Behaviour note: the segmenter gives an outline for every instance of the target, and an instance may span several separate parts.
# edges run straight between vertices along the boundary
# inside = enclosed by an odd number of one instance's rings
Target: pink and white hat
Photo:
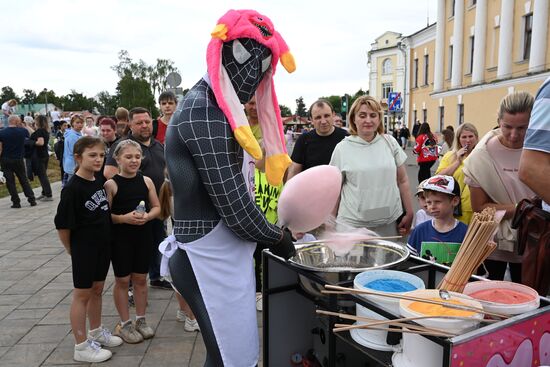
[[[266,153],[266,176],[269,183],[273,185],[279,185],[291,161],[287,153],[280,111],[273,83],[273,75],[279,60],[288,72],[292,72],[296,69],[294,59],[281,35],[276,31],[270,19],[254,10],[230,10],[221,17],[212,34],[212,38],[208,46],[207,55],[207,64],[208,74],[213,92],[219,107],[224,113],[239,144],[254,158],[258,160],[262,158],[262,151],[252,132],[240,101],[222,65],[222,49],[223,43],[240,38],[250,38],[270,49],[272,54],[271,67],[264,76],[255,93],[259,121]]]

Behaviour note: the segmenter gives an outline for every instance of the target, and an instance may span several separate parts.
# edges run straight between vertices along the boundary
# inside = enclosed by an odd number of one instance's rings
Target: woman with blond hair
[[[383,111],[380,102],[369,96],[362,96],[357,99],[351,107],[348,118],[350,125],[350,135],[343,140],[335,147],[330,164],[339,168],[343,177],[343,183],[340,200],[337,210],[337,226],[341,228],[343,224],[355,228],[365,227],[382,235],[406,234],[410,229],[413,217],[412,202],[410,195],[408,179],[404,163],[407,157],[403,150],[395,139],[389,135],[384,134],[384,128],[382,122]]]
[[[17,101],[14,99],[10,99],[2,104],[2,115],[3,127],[6,128],[8,127],[8,119],[10,115],[15,113],[15,106],[17,105]]]
[[[521,282],[521,257],[518,253],[517,244],[517,232],[511,228],[511,222],[516,210],[516,205],[520,200],[534,196],[533,192],[519,180],[518,173],[524,139],[534,101],[533,96],[526,92],[516,92],[503,97],[498,112],[498,120],[499,128],[488,132],[479,142],[468,158],[464,162],[465,183],[469,186],[472,207],[475,212],[479,212],[488,206],[505,212],[503,219],[499,225],[499,229],[495,237],[498,247],[485,262],[491,280],[502,280],[509,263],[512,281]]]
[[[469,223],[473,214],[470,198],[470,190],[466,184],[465,186],[463,169],[464,165],[464,161],[476,146],[479,138],[478,132],[475,126],[469,123],[465,123],[460,125],[456,132],[452,150],[446,153],[441,160],[435,174],[453,176],[460,186],[461,190],[461,212],[456,218],[467,225]]]

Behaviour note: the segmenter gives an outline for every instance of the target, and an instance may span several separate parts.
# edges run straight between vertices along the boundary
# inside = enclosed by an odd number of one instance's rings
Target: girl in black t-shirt
[[[105,183],[105,187],[112,210],[111,216],[113,225],[112,261],[115,278],[115,285],[113,290],[114,302],[120,317],[120,321],[115,328],[115,333],[128,343],[138,343],[155,335],[153,329],[146,324],[145,317],[148,290],[146,280],[152,251],[159,251],[153,247],[153,231],[149,222],[160,214],[160,206],[153,180],[139,172],[142,155],[141,147],[137,142],[127,139],[119,143],[112,154],[119,168],[119,173]],[[130,318],[128,306],[128,291],[130,279],[133,285],[136,310],[136,320],[134,325]],[[144,203],[144,207],[139,208]]]
[[[105,154],[105,146],[101,139],[94,137],[83,137],[77,141],[74,147],[74,156],[77,164],[74,175],[63,188],[55,219],[55,223],[60,239],[71,258],[74,288],[70,314],[71,325],[76,342],[74,356],[75,361],[92,362],[102,362],[113,356],[110,351],[101,348],[101,345],[111,347],[119,345],[123,342],[119,337],[113,336],[101,324],[102,293],[110,262],[110,211],[106,193],[100,180],[93,175],[101,169]],[[91,330],[86,334],[86,316],[88,316]]]

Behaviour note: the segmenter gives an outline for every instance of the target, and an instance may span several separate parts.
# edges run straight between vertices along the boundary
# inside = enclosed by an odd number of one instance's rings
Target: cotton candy
[[[340,194],[342,182],[342,177],[339,169],[333,166],[323,165],[314,167],[302,172],[294,177],[286,183],[280,196],[278,203],[278,210],[279,224],[287,227],[294,232],[308,232],[320,226],[327,220],[338,201]]]

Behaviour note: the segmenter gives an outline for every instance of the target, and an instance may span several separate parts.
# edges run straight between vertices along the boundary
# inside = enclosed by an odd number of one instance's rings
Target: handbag
[[[540,198],[535,198],[531,199],[524,199],[518,203],[515,214],[512,220],[512,228],[517,229],[518,241],[518,252],[522,257],[522,283],[535,289],[540,295],[545,296],[548,294],[550,283],[550,213],[542,210],[542,203]]]

